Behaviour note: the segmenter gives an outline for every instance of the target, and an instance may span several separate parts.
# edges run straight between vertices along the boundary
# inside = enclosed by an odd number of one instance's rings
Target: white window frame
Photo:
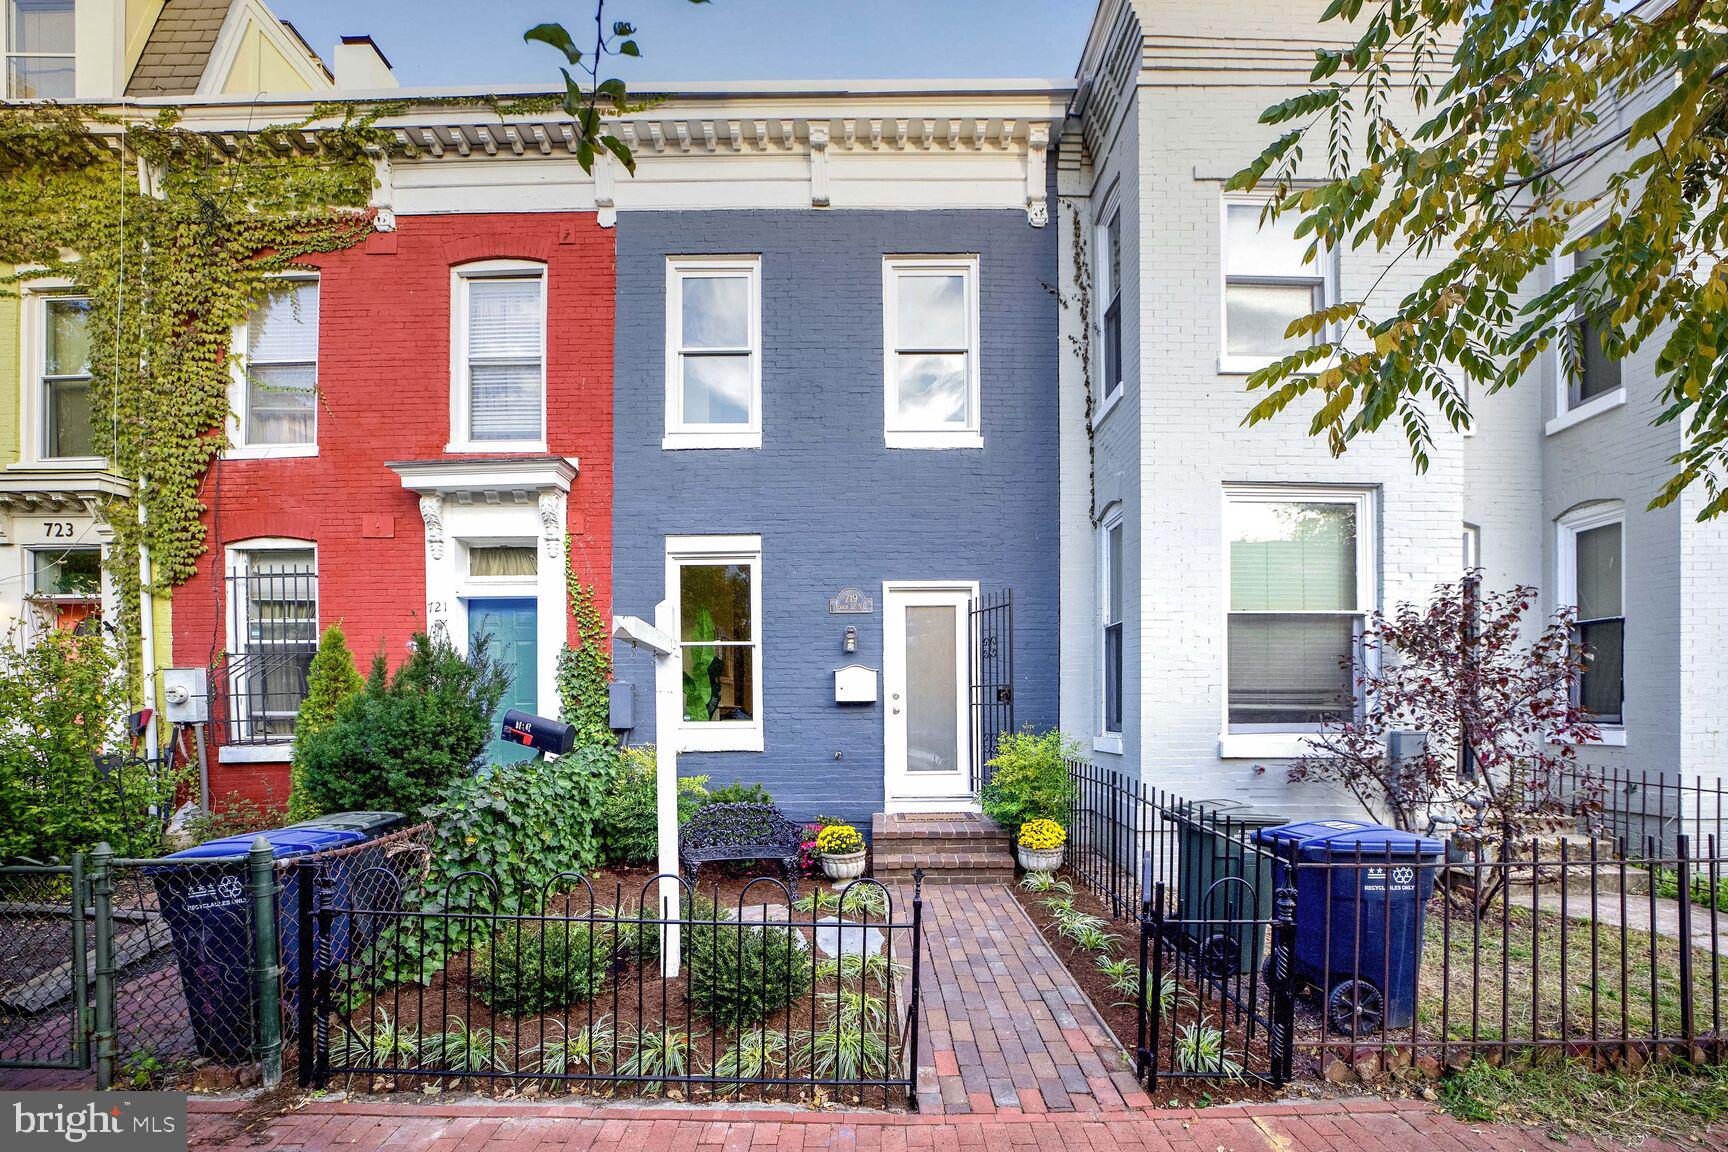
[[[1229,236],[1229,213],[1232,206],[1248,205],[1263,209],[1269,200],[1269,196],[1240,193],[1228,193],[1221,196],[1219,204],[1218,261],[1219,277],[1217,302],[1219,323],[1218,370],[1220,374],[1249,374],[1278,361],[1281,356],[1248,356],[1228,354],[1229,340],[1228,334]],[[1322,305],[1329,308],[1339,300],[1338,270],[1336,252],[1322,246],[1310,277],[1265,277],[1260,279],[1269,282],[1276,281],[1322,287]],[[1329,329],[1319,334],[1318,339],[1331,338]]]
[[[893,449],[982,449],[980,305],[979,257],[975,255],[890,255],[883,259],[884,375],[884,423],[886,447]],[[964,277],[968,316],[968,423],[963,427],[933,429],[902,425],[898,415],[898,305],[897,278],[903,272],[960,274]]]
[[[1481,529],[1479,525],[1464,521],[1461,526],[1461,552],[1462,570],[1466,573],[1481,568]]]
[[[53,456],[48,453],[48,411],[46,377],[47,320],[49,302],[58,300],[91,298],[69,281],[54,279],[33,281],[25,290],[21,312],[24,323],[20,399],[20,438],[21,462],[48,469],[86,470],[106,467],[106,458],[100,454],[85,456]]]
[[[1627,403],[1627,391],[1623,382],[1621,386],[1572,407],[1570,399],[1570,382],[1566,372],[1563,347],[1557,340],[1546,354],[1552,385],[1554,416],[1545,423],[1545,435],[1551,436]],[[1600,205],[1575,218],[1570,230],[1580,236],[1589,235],[1607,220],[1608,206]],[[1575,253],[1563,252],[1556,254],[1552,262],[1550,287],[1561,284],[1575,272],[1577,263]],[[1565,321],[1568,326],[1579,323],[1583,314],[1575,308]]]
[[[1129,614],[1128,599],[1123,595],[1123,619],[1111,622],[1109,606],[1111,592],[1110,567],[1110,533],[1117,528],[1123,528],[1123,569],[1126,574],[1126,554],[1127,546],[1124,507],[1120,502],[1108,507],[1098,527],[1097,546],[1098,573],[1097,590],[1098,599],[1097,618],[1098,668],[1097,731],[1093,741],[1094,751],[1122,755],[1128,697],[1126,689],[1126,625]],[[1122,716],[1119,721],[1122,726],[1112,731],[1108,726],[1108,650],[1105,632],[1113,623],[1121,625],[1123,632],[1123,666],[1121,670]]]
[[[314,457],[318,455],[318,412],[320,396],[317,380],[320,347],[314,347],[313,365],[314,377],[313,429],[311,441],[279,444],[251,444],[247,442],[250,390],[248,384],[249,361],[248,348],[251,317],[250,312],[247,321],[234,327],[231,338],[230,415],[228,423],[230,446],[224,453],[226,459],[274,459]],[[271,284],[314,284],[318,286],[320,313],[323,299],[320,273],[299,270],[267,278]],[[322,329],[320,316],[320,346]]]
[[[1614,500],[1591,503],[1565,513],[1556,520],[1556,604],[1577,607],[1577,537],[1583,532],[1614,524],[1621,525],[1621,557],[1622,681],[1621,724],[1598,723],[1599,739],[1588,743],[1624,748],[1627,741],[1626,709],[1628,704],[1624,678],[1626,633],[1624,623],[1628,619],[1626,574],[1627,524],[1624,502]]]
[[[1356,633],[1359,637],[1368,612],[1379,608],[1380,584],[1379,566],[1380,544],[1376,492],[1374,488],[1308,485],[1227,484],[1224,488],[1219,534],[1221,593],[1219,750],[1220,758],[1294,758],[1310,752],[1306,740],[1321,729],[1314,725],[1232,731],[1229,719],[1229,633],[1231,580],[1230,559],[1230,512],[1232,505],[1248,503],[1333,503],[1353,506],[1356,514],[1356,607],[1352,613],[1321,613],[1325,615],[1354,615],[1357,619]],[[1358,646],[1357,660],[1363,655]]]
[[[314,642],[321,637],[322,620],[320,548],[315,541],[290,538],[260,537],[228,544],[225,548],[224,569],[226,577],[249,575],[253,555],[276,552],[312,552],[314,577],[313,628]],[[284,762],[291,759],[292,737],[288,739],[264,743],[222,744],[218,750],[219,763],[263,762]],[[226,652],[248,652],[247,617],[248,605],[228,598],[225,604]]]
[[[665,342],[665,427],[662,446],[663,450],[699,449],[757,449],[761,448],[762,404],[761,256],[757,255],[668,256],[666,265]],[[682,344],[682,285],[685,279],[717,275],[737,276],[742,272],[748,279],[748,350],[751,385],[750,418],[746,424],[710,424],[686,423],[682,414],[684,350]]]
[[[1094,230],[1093,282],[1095,299],[1092,305],[1097,317],[1096,346],[1096,362],[1102,375],[1108,363],[1106,314],[1113,299],[1117,300],[1119,309],[1118,328],[1118,342],[1122,341],[1127,325],[1126,302],[1121,299],[1121,285],[1114,282],[1110,272],[1109,241],[1110,224],[1115,223],[1120,243],[1123,220],[1118,193],[1112,192],[1106,199]],[[1113,382],[1107,379],[1101,380],[1099,404],[1092,418],[1092,427],[1097,428],[1121,400],[1126,390],[1126,359],[1118,350],[1118,379]]]
[[[670,607],[672,635],[679,648],[675,667],[682,676],[682,608],[680,590],[680,569],[685,566],[740,565],[750,568],[753,645],[753,685],[752,720],[745,721],[690,722],[682,718],[681,692],[676,735],[679,752],[764,751],[764,621],[762,615],[762,547],[760,535],[719,535],[667,536],[665,540],[665,599]]]
[[[549,270],[545,263],[524,260],[500,259],[470,262],[451,268],[451,362],[450,441],[445,450],[449,452],[498,453],[547,453],[548,302],[549,296]],[[534,279],[540,287],[540,436],[536,439],[496,440],[473,440],[470,427],[470,391],[468,348],[469,287],[475,280]]]
[[[22,549],[22,574],[28,599],[57,606],[65,604],[94,603],[98,618],[110,618],[111,584],[106,566],[107,549],[101,539],[93,533],[94,525],[86,522],[74,541],[31,544]],[[99,567],[98,587],[92,596],[47,593],[38,587],[37,563],[42,558],[63,559],[66,554],[75,551],[96,553]],[[43,621],[33,614],[26,621],[26,636],[32,638],[49,633],[58,624],[55,620]]]
[[[64,100],[76,98],[83,93],[78,93],[78,27],[81,15],[75,3],[73,12],[74,32],[72,52],[15,52],[11,50],[12,34],[11,19],[13,4],[8,0],[0,14],[0,56],[5,57],[0,62],[5,68],[4,77],[0,81],[5,99],[13,101],[30,101],[54,99]],[[11,62],[15,59],[30,59],[63,60],[71,64],[73,75],[73,93],[67,96],[51,97],[26,97],[13,94],[11,90]]]

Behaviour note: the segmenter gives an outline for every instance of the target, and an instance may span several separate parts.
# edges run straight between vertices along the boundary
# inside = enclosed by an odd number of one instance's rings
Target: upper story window
[[[1264,200],[1228,198],[1223,201],[1223,344],[1220,362],[1222,371],[1252,371],[1316,341],[1312,338],[1293,340],[1284,335],[1292,322],[1327,305],[1330,294],[1330,258],[1323,250],[1314,264],[1303,261],[1310,240],[1295,236],[1299,215],[1288,212],[1276,219],[1262,222]]]
[[[41,417],[40,457],[47,459],[82,459],[96,456],[92,422],[92,386],[89,325],[90,301],[84,297],[48,296],[41,300],[42,329],[39,398]]]
[[[978,261],[975,257],[888,257],[884,263],[885,386],[885,428],[888,448],[959,448],[983,446],[980,406]]]
[[[1602,337],[1611,325],[1612,302],[1605,302],[1593,309],[1576,308],[1565,330],[1564,341],[1554,359],[1556,387],[1556,421],[1550,425],[1550,432],[1597,413],[1625,402],[1621,363],[1607,354]],[[1556,257],[1553,276],[1557,284],[1575,275],[1587,276],[1601,256],[1601,248],[1587,247],[1581,251]],[[1598,235],[1599,227],[1586,233],[1586,242]]]
[[[761,444],[761,352],[760,259],[755,256],[674,258],[668,261],[666,326],[667,368],[665,448],[759,448]]]
[[[1119,737],[1123,730],[1123,720],[1125,531],[1122,510],[1119,505],[1106,516],[1100,527],[1100,571],[1101,575],[1100,616],[1102,670],[1101,735]]]
[[[675,624],[682,674],[681,747],[688,751],[763,750],[760,536],[667,537],[666,576],[669,597],[677,607]]]
[[[1099,260],[1095,279],[1101,315],[1101,400],[1104,407],[1110,406],[1121,392],[1123,384],[1122,341],[1122,222],[1119,208],[1112,207],[1104,223],[1099,229]]]
[[[319,326],[319,280],[315,277],[293,277],[272,283],[263,302],[249,316],[245,333],[244,385],[236,397],[236,447],[265,449],[310,448],[316,445],[317,369]]]
[[[1353,670],[1364,613],[1376,599],[1371,500],[1366,491],[1297,488],[1269,489],[1243,487],[1226,491],[1225,516],[1228,573],[1227,670],[1227,732],[1314,732],[1326,721],[1346,717],[1355,707]]]
[[[1586,666],[1573,690],[1574,701],[1600,725],[1617,726],[1623,724],[1625,623],[1623,576],[1623,506],[1616,502],[1588,507],[1560,518],[1558,593],[1560,602],[1574,607],[1576,615],[1572,630],[1573,642],[1584,650]]]
[[[541,265],[512,261],[491,261],[456,269],[453,290],[455,317],[453,347],[452,449],[486,451],[545,451],[545,270]]]
[[[70,99],[75,95],[74,74],[74,0],[5,0],[6,95],[7,99]]]

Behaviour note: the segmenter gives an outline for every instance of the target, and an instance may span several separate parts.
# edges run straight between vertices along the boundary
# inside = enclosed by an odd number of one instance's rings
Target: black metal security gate
[[[972,740],[972,786],[975,794],[988,781],[988,761],[995,757],[1002,734],[1014,731],[1013,642],[1013,613],[1012,590],[1004,590],[984,593],[971,602],[970,615],[972,650],[971,669],[969,676]]]

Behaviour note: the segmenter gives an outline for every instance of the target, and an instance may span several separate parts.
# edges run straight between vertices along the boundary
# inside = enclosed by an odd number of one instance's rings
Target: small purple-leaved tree
[[[1519,586],[1503,592],[1482,592],[1478,573],[1469,573],[1461,583],[1440,585],[1426,607],[1404,603],[1391,615],[1370,613],[1352,671],[1360,707],[1356,714],[1326,723],[1288,773],[1291,781],[1322,781],[1341,785],[1371,812],[1407,831],[1426,831],[1435,819],[1456,822],[1462,844],[1498,845],[1501,851],[1521,842],[1542,820],[1586,814],[1600,805],[1586,778],[1564,771],[1576,758],[1578,745],[1600,736],[1589,715],[1575,703],[1571,690],[1587,659],[1572,639],[1571,610],[1558,611],[1534,636],[1526,636],[1524,621],[1536,600],[1536,588]],[[1422,731],[1428,736],[1424,753],[1395,760],[1388,753],[1387,736],[1394,731]],[[1561,782],[1573,785],[1562,797]]]

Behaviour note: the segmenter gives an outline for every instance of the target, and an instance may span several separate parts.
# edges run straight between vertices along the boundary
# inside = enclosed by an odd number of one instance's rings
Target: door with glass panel
[[[975,800],[971,790],[968,688],[971,657],[969,610],[978,588],[974,583],[941,582],[928,584],[890,583],[884,587],[885,787],[888,810],[968,806]]]

